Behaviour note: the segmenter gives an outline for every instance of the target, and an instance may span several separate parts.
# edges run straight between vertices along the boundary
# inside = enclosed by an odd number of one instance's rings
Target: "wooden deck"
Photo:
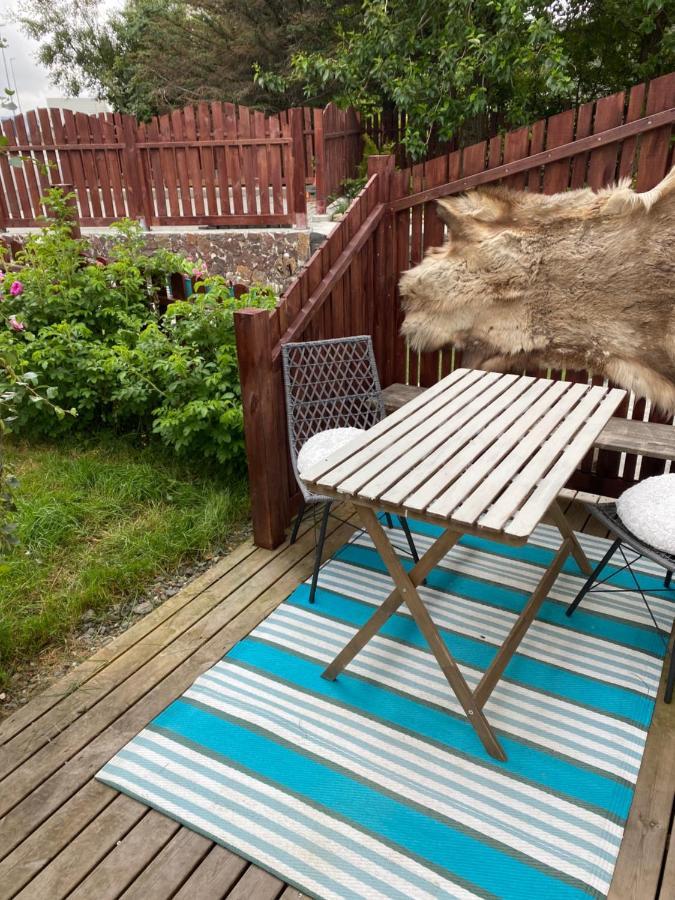
[[[270,613],[311,572],[315,534],[310,524],[293,547],[285,545],[274,551],[258,549],[249,541],[0,725],[0,899],[17,897],[51,900],[68,896],[82,900],[177,898],[252,900],[301,900],[302,895],[266,872],[161,815],[93,780],[99,768],[199,675]],[[658,703],[610,895],[611,899],[670,900],[675,896],[675,831],[673,827],[673,802],[675,795],[675,706]],[[575,529],[598,533],[577,498],[568,492],[563,500]],[[348,538],[353,526],[332,522],[326,550],[331,554]],[[342,516],[348,519],[352,510],[342,506]]]

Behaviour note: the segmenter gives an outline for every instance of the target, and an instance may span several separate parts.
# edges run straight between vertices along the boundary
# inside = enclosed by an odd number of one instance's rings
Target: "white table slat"
[[[503,459],[461,505],[453,511],[453,519],[470,524],[474,523],[489,505],[509,483],[551,432],[589,389],[589,385],[557,382],[568,386],[565,394],[529,432],[516,448]]]
[[[452,455],[451,459],[404,501],[407,509],[422,513],[433,504],[437,497],[445,492],[463,472],[477,460],[479,465],[481,455],[503,432],[511,423],[517,420],[546,389],[550,382],[544,380],[524,377],[518,379],[513,386],[514,392],[521,388],[519,397],[516,393],[506,407],[497,414],[496,409],[488,420],[476,422],[473,428],[474,436]]]
[[[303,474],[310,490],[331,496],[351,498],[358,504],[378,506],[458,526],[520,542],[529,536],[625,396],[625,391],[537,378],[459,369],[367,432]]]
[[[507,528],[508,532],[516,536],[528,536],[539,522],[557,495],[597,437],[624,397],[626,391],[614,389],[603,399],[597,409],[563,452],[553,467],[521,508]]]
[[[555,461],[560,452],[560,446],[568,443],[583,424],[594,412],[606,394],[604,388],[594,388],[587,391],[573,410],[563,421],[555,431],[555,440],[545,441],[528,463],[514,478],[508,487],[480,519],[479,523],[483,528],[502,529],[518,509],[533,489],[545,475]]]
[[[461,428],[455,432],[451,423],[448,424],[449,436],[447,440],[442,440],[428,457],[418,464],[399,481],[379,494],[379,498],[388,503],[403,504],[407,497],[422,489],[432,477],[438,477],[439,471],[448,472],[447,467],[453,464],[457,455],[494,417],[499,412],[507,407],[517,399],[534,379],[517,378],[506,381],[506,376],[490,389],[490,404],[482,409],[479,400],[472,404],[468,416],[462,415]]]
[[[549,383],[537,400],[533,402],[514,419],[510,416],[510,421],[503,425],[507,417],[504,413],[494,424],[494,438],[477,460],[438,497],[429,507],[429,511],[436,515],[454,516],[455,509],[469,497],[474,489],[488,478],[498,464],[510,453],[510,459],[520,454],[519,444],[527,434],[562,396],[570,388],[570,383],[560,381]],[[525,399],[529,399],[532,389],[530,389]],[[533,387],[541,385],[538,380]],[[485,505],[480,511],[484,511]]]
[[[338,484],[372,460],[382,457],[386,460],[388,453],[388,448],[398,446],[405,436],[419,426],[423,426],[431,416],[438,414],[443,418],[443,411],[456,396],[460,396],[475,384],[499,378],[495,373],[473,372],[469,370],[462,370],[465,374],[460,378],[454,379],[445,385],[445,390],[437,392],[428,404],[424,404],[413,410],[409,416],[401,417],[391,428],[387,425],[389,417],[387,417],[364,433],[337,450],[325,460],[306,470],[301,474],[305,481],[310,482],[320,480],[332,484]]]
[[[340,483],[340,490],[349,493],[357,492],[362,496],[373,499],[377,498],[391,486],[403,483],[404,476],[442,444],[447,441],[466,424],[471,422],[486,407],[516,381],[517,377],[497,376],[488,387],[484,387],[484,381],[475,384],[460,396],[455,398],[440,414],[425,422],[423,427],[415,429],[412,441],[406,434],[407,443],[401,445],[401,453],[396,461],[389,465],[380,458],[367,466],[362,470]]]

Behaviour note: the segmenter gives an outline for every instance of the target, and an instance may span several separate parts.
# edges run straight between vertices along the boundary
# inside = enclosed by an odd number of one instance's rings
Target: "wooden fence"
[[[358,116],[351,110],[342,111],[330,104],[324,109],[295,108],[273,115],[228,103],[202,103],[139,123],[131,116],[116,114],[85,115],[64,109],[39,109],[2,122],[0,132],[7,137],[9,154],[0,154],[0,228],[33,226],[43,211],[39,200],[49,186],[60,182],[74,185],[80,225],[103,226],[125,216],[142,219],[146,225],[306,226],[306,183],[317,184],[317,207],[323,212],[328,196],[336,190],[343,179],[354,176],[361,156],[361,131]]]
[[[368,184],[351,205],[344,218],[286,292],[275,311],[245,310],[235,314],[255,540],[262,547],[278,546],[299,499],[288,457],[279,348],[283,342],[371,333],[383,387],[398,382],[430,386],[460,363],[460,354],[450,347],[438,353],[411,354],[399,334],[401,319],[396,286],[401,272],[420,262],[426,249],[444,241],[444,226],[435,209],[435,199],[500,179],[516,188],[550,193],[584,185],[599,188],[625,176],[631,176],[638,191],[648,190],[662,178],[673,162],[672,125],[675,118],[675,73],[651,82],[560,114],[490,140],[476,144],[401,171],[395,170],[393,157],[370,157]],[[663,462],[597,449],[580,464],[573,486],[597,493],[615,495],[639,476],[663,471]],[[660,420],[641,399],[629,398],[617,414],[627,417]],[[592,380],[590,373],[552,372],[552,377],[574,380]]]

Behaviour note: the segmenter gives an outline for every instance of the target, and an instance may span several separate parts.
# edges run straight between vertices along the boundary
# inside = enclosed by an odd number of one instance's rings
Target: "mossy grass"
[[[223,480],[215,467],[204,468],[198,459],[189,466],[177,463],[155,443],[141,448],[133,441],[102,434],[84,446],[82,440],[45,445],[5,444],[6,461],[21,481],[16,497],[19,546],[0,560],[0,687],[6,683],[16,665],[36,657],[43,649],[64,639],[77,625],[86,609],[104,616],[108,607],[139,597],[153,579],[205,554],[228,540],[228,536],[242,528],[248,513],[248,496],[244,477]]]

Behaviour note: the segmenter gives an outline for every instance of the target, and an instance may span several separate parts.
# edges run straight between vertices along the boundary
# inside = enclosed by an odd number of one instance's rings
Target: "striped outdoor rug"
[[[489,758],[466,720],[408,613],[403,608],[333,684],[319,678],[321,670],[392,588],[382,563],[366,535],[346,544],[323,569],[315,608],[308,605],[305,584],[102,768],[98,778],[250,859],[306,893],[321,898],[445,898],[496,897],[541,900],[605,895],[608,891],[641,760],[666,648],[636,594],[590,595],[570,621],[563,612],[582,582],[572,559],[567,565],[485,709],[509,757],[505,765]],[[428,577],[423,597],[471,686],[475,685],[560,541],[557,530],[541,525],[528,545],[518,548],[466,537]],[[675,604],[658,594],[651,603],[660,626],[670,631]],[[662,573],[648,561],[640,569],[645,590],[662,586]],[[580,541],[593,561],[602,557],[608,543],[582,534]],[[413,523],[418,549],[425,550],[435,528]],[[625,572],[617,582],[630,586]]]

